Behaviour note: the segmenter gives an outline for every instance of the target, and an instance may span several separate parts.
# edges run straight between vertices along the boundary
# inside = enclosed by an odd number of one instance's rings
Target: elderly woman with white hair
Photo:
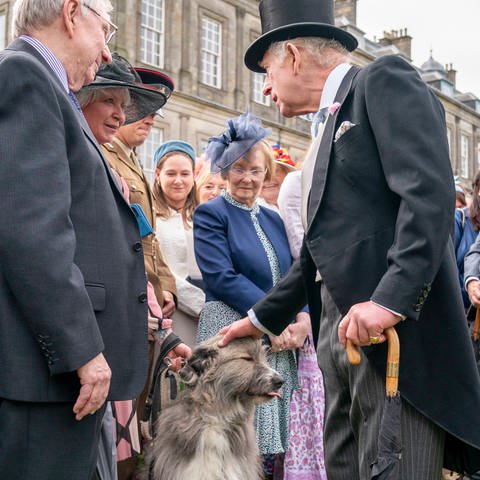
[[[257,200],[264,182],[271,178],[274,158],[272,149],[265,139],[269,131],[261,126],[260,120],[249,112],[227,121],[228,129],[221,135],[210,138],[206,153],[211,162],[212,172],[220,172],[223,178],[227,180],[227,188],[216,198],[198,206],[194,215],[194,237],[197,262],[202,274],[206,296],[206,303],[200,316],[198,331],[198,340],[203,340],[216,334],[219,329],[246,315],[247,311],[271,289],[288,270],[292,262],[285,230],[281,219],[277,213],[259,205]],[[264,469],[266,478],[271,478],[273,461],[279,459],[289,446],[289,407],[291,394],[297,383],[294,349],[302,346],[308,333],[309,317],[306,312],[300,312],[296,323],[291,325],[278,337],[264,338],[272,348],[268,355],[269,364],[280,373],[285,381],[282,391],[282,397],[257,407],[255,420],[259,450],[264,457]]]
[[[114,53],[111,64],[101,66],[93,82],[79,90],[77,97],[84,116],[97,141],[101,145],[112,141],[121,126],[135,122],[143,118],[149,113],[162,107],[169,97],[163,90],[143,86],[140,78],[127,60]],[[102,426],[102,431],[97,468],[98,475],[103,480],[117,480],[115,456],[115,438],[118,438],[116,461],[127,461],[119,464],[118,478],[123,478],[124,470],[128,470],[133,456],[140,454],[141,449],[133,399],[108,403]],[[171,325],[171,320],[164,320],[159,326],[159,320],[162,316],[161,309],[156,299],[153,287],[148,283],[147,294],[149,307],[155,314],[149,315],[149,334],[159,329],[168,329]],[[136,210],[140,236],[153,234],[153,230],[143,221],[144,217]],[[112,169],[111,171],[119,184],[125,197],[129,201],[129,191],[126,182]],[[189,350],[182,345],[177,347],[176,351],[184,355],[189,354]],[[115,433],[115,425],[112,415],[112,409],[117,424]]]

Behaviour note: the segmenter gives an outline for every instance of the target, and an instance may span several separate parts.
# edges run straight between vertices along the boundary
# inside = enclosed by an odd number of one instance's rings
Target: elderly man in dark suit
[[[328,477],[336,480],[369,479],[377,451],[377,439],[384,401],[385,345],[372,345],[385,342],[384,329],[395,325],[401,341],[400,390],[403,398],[402,433],[404,448],[400,464],[401,478],[411,480],[439,479],[443,462],[457,470],[474,472],[480,460],[480,384],[465,324],[451,238],[454,194],[443,108],[412,67],[398,57],[382,57],[361,70],[348,64],[348,52],[357,47],[356,38],[334,26],[332,0],[261,0],[260,10],[263,33],[247,50],[244,61],[250,70],[266,73],[264,89],[285,117],[326,111],[304,163],[302,185],[305,236],[300,259],[281,283],[249,312],[249,316],[226,329],[223,344],[238,336],[271,332],[278,335],[307,298],[310,305],[314,332],[318,340],[318,359],[324,375],[326,396],[325,429],[325,460]],[[359,367],[349,365],[343,348],[347,338],[362,348],[363,361]]]
[[[109,17],[110,0],[83,1],[73,0],[16,0],[13,17],[16,38],[0,55],[0,161],[0,200],[2,207],[0,230],[0,477],[11,479],[90,479],[93,474],[98,446],[98,435],[106,399],[131,399],[141,391],[147,373],[147,294],[142,250],[135,216],[118,188],[72,93],[91,81],[102,62],[109,63],[112,57],[106,44],[116,30]]]

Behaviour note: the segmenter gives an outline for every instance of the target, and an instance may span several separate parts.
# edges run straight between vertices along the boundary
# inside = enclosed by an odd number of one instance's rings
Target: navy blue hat
[[[158,147],[154,154],[154,163],[156,167],[158,163],[161,158],[162,158],[167,154],[171,152],[181,152],[187,155],[192,161],[193,165],[195,165],[196,157],[196,153],[194,147],[190,144],[186,142],[179,140],[172,140],[165,142]]]
[[[334,15],[334,0],[260,0],[259,8],[262,30],[262,35],[253,42],[246,51],[244,60],[248,69],[257,72],[266,72],[259,63],[272,43],[302,37],[319,37],[336,40],[349,51],[353,51],[359,43],[353,35],[335,26]]]
[[[242,157],[257,143],[271,133],[270,129],[262,128],[260,119],[248,111],[239,116],[226,121],[227,129],[222,135],[210,137],[205,154],[211,160],[211,173],[217,173],[226,169]]]

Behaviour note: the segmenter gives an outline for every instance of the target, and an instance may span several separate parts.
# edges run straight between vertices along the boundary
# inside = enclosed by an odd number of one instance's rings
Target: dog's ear
[[[218,349],[210,347],[197,347],[188,361],[187,365],[179,371],[180,376],[184,383],[188,385],[192,385],[196,383],[197,379],[210,367],[218,355]]]

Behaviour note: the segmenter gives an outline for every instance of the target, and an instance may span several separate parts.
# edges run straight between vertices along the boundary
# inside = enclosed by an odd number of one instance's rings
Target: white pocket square
[[[357,125],[348,121],[343,121],[345,122],[342,122],[335,134],[334,138],[334,142],[337,142],[340,137],[353,127]]]

